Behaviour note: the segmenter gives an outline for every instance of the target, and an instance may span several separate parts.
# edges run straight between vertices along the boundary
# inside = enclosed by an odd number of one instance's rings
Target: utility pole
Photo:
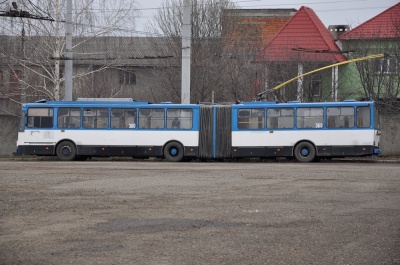
[[[25,41],[26,38],[25,33],[24,22],[21,34],[21,52],[23,59],[23,63],[25,66],[27,62],[26,59]],[[21,101],[22,103],[26,103],[26,87],[24,83],[21,87]],[[22,78],[24,78],[27,76],[26,72],[26,68],[24,65],[23,70]]]
[[[59,4],[59,0],[56,0],[56,19],[55,23],[56,23],[55,27],[56,33],[56,47],[54,56],[56,60],[55,63],[55,75],[54,79],[55,81],[55,87],[54,91],[55,95],[55,100],[58,101],[60,100],[60,31],[60,15]]]
[[[303,94],[303,83],[304,79],[305,78],[301,77],[297,79],[297,101],[302,102]],[[301,76],[303,73],[303,65],[300,61],[298,64],[298,76]]]
[[[183,10],[182,33],[182,75],[181,80],[182,84],[181,91],[181,104],[190,104],[190,75],[191,69],[190,71],[191,65],[191,0],[183,0]]]
[[[72,81],[73,67],[73,63],[72,58],[73,60],[72,43],[72,0],[67,0],[66,9],[66,40],[65,63],[65,75],[64,73],[65,81],[65,93],[64,100],[67,101],[71,101],[72,99],[72,87],[73,79]]]
[[[332,101],[334,101],[336,102],[338,98],[337,95],[338,97],[338,75],[339,77],[338,70],[338,66],[334,66],[336,67],[332,67]]]

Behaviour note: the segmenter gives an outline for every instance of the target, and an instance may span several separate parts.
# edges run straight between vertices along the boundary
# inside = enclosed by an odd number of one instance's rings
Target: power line
[[[158,36],[165,36],[164,34],[149,32],[127,28],[118,27],[114,30],[121,32],[130,33],[134,33],[143,35]],[[337,11],[356,10],[363,10],[374,9],[378,7],[361,7],[359,8],[336,9],[319,10],[319,12]],[[99,30],[105,30],[108,28],[104,26],[96,26],[91,24],[75,23],[73,25],[90,28],[95,28]],[[121,10],[119,9],[111,9],[109,8],[104,10],[100,9],[92,9],[88,12],[95,14],[106,12],[112,12],[112,10]],[[55,21],[54,19],[47,17],[33,17],[33,14],[31,18],[41,19]],[[349,1],[325,1],[316,4],[346,2]],[[134,9],[131,11],[138,10],[148,10],[161,9],[165,7],[160,8],[150,8],[138,9]],[[269,5],[264,6],[271,6],[290,5],[288,4],[273,4]],[[354,2],[365,2],[370,0],[355,0]],[[254,2],[254,0],[248,1],[238,1],[234,3],[245,2]],[[140,16],[135,16],[132,18],[140,18]],[[129,11],[129,9],[125,9],[125,11]],[[14,17],[20,15],[16,14]],[[307,3],[300,3],[303,4],[309,4]],[[29,0],[30,4],[32,2]],[[63,22],[65,21],[60,21]]]
[[[290,3],[270,4],[253,5],[245,6],[245,8],[250,7],[255,7],[260,6],[271,7],[290,6],[298,6],[311,5],[330,4],[346,3],[363,2],[375,2],[372,0],[356,0],[348,1],[344,0],[340,0],[338,1],[324,1],[308,2]],[[251,0],[249,1],[239,1],[233,3],[246,2],[258,2],[262,0]]]
[[[33,3],[32,2],[31,0],[28,0],[29,2],[38,13],[40,13],[40,11],[46,14],[47,14],[48,17],[52,18],[50,14],[44,11],[39,7]]]
[[[21,7],[19,10],[16,2],[12,2],[12,7],[8,10],[4,10],[0,11],[0,16],[7,17],[16,17],[33,19],[42,20],[54,21],[54,19],[49,16],[46,17],[42,15],[39,11],[40,9],[29,0],[28,0],[38,14],[32,14],[28,11],[22,9]],[[0,4],[3,4],[7,1],[4,1]]]

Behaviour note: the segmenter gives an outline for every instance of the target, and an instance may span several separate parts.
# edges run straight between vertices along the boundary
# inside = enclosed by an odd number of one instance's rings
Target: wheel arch
[[[166,146],[170,143],[174,142],[180,144],[183,148],[184,152],[185,150],[185,146],[181,141],[174,139],[170,139],[172,140],[169,140],[163,144],[162,151],[163,153],[164,151]]]
[[[312,140],[306,139],[301,139],[303,140],[299,140],[293,145],[291,153],[293,157],[294,155],[294,151],[297,145],[301,144],[299,143],[307,142],[313,145],[315,149],[316,153],[316,155],[318,155],[317,153],[318,149],[317,151],[317,146]]]
[[[78,155],[78,151],[77,144],[75,143],[76,142],[68,138],[64,138],[62,139],[61,139],[55,144],[54,149],[54,155],[56,155],[56,152],[57,148],[61,142],[66,141],[68,141],[75,145],[77,153]]]
[[[163,158],[168,160],[172,162],[180,162],[184,160],[185,158],[185,146],[179,141],[171,140],[167,142],[166,142],[162,149],[163,157]]]

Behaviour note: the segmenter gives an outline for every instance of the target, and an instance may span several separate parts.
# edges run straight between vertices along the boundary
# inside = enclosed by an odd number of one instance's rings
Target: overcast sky
[[[263,9],[286,8],[293,8],[298,9],[302,6],[306,6],[311,8],[315,11],[317,15],[326,26],[344,24],[349,25],[353,28],[358,25],[377,15],[392,6],[399,2],[396,0],[233,0],[236,4],[242,8],[251,9]],[[137,31],[143,31],[143,25],[147,20],[152,18],[152,14],[161,6],[162,0],[135,0],[138,4],[137,8],[141,10],[141,17],[137,20],[138,24]]]

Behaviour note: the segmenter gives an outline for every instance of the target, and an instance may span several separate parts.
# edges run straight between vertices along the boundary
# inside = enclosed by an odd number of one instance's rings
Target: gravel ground
[[[375,264],[400,264],[400,163],[386,163],[326,162],[306,164],[287,162],[276,162],[172,163],[156,161],[94,161],[80,162],[34,161],[3,159],[0,163],[0,264]]]

